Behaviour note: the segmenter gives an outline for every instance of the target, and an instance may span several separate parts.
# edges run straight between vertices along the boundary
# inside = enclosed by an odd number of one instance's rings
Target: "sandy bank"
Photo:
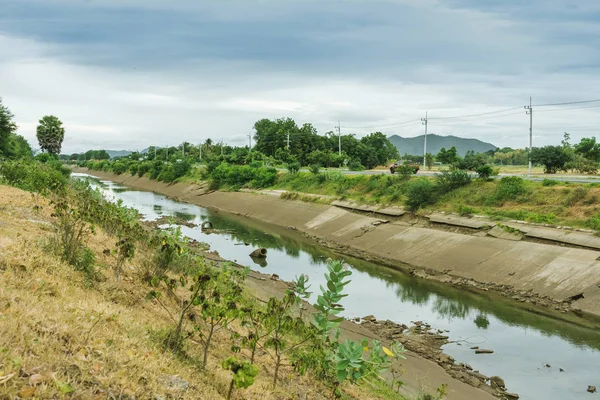
[[[411,225],[397,219],[359,214],[337,206],[284,200],[277,197],[240,192],[219,192],[207,193],[203,187],[189,184],[167,184],[129,175],[116,175],[82,169],[77,169],[139,189],[157,192],[191,203],[261,220],[268,223],[291,228],[308,235],[342,252],[382,261],[403,268],[414,268],[417,275],[461,286],[497,291],[519,302],[537,304],[561,311],[574,310],[600,317],[600,264],[598,251],[539,243],[516,241],[431,229]]]

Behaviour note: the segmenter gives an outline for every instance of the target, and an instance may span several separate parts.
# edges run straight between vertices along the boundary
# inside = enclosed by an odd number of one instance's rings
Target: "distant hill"
[[[455,146],[459,155],[464,156],[469,151],[473,151],[477,153],[482,153],[487,151],[496,149],[497,147],[489,143],[481,141],[477,139],[470,139],[453,136],[442,136],[434,134],[427,134],[427,152],[434,155],[438,153],[441,148],[449,149],[450,147]],[[406,154],[413,155],[419,155],[423,154],[424,146],[424,135],[408,138],[404,138],[397,135],[393,135],[388,138],[393,145],[397,148],[401,156]]]
[[[131,151],[123,150],[117,150],[119,151],[113,150],[106,150],[109,155],[111,158],[120,157],[124,157],[132,153]]]

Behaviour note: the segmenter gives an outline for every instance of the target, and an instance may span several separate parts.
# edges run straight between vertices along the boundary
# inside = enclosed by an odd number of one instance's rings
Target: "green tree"
[[[6,148],[6,156],[11,159],[30,158],[34,155],[29,144],[25,138],[21,135],[11,134],[8,139],[8,142]]]
[[[429,170],[431,170],[434,162],[434,158],[432,154],[428,153],[426,155],[426,168]]]
[[[364,146],[362,153],[361,162],[368,170],[379,165],[385,165],[390,160],[399,158],[399,153],[397,149],[382,132],[375,132],[363,137],[360,141]]]
[[[55,116],[49,115],[43,117],[39,122],[37,129],[37,139],[42,150],[48,153],[56,155],[60,154],[65,131],[60,120]]]
[[[580,154],[587,159],[595,161],[600,161],[600,143],[597,143],[595,136],[590,138],[582,138],[580,142],[574,146],[575,150],[575,153]]]
[[[569,155],[562,146],[547,146],[539,148],[532,148],[531,157],[532,162],[544,165],[545,172],[551,174],[561,170],[566,170],[565,165],[569,160]]]
[[[2,98],[0,98],[0,156],[7,156],[7,149],[8,151],[10,137],[13,135],[17,128],[17,126],[14,120],[14,116],[8,108],[2,102]]]
[[[455,146],[452,146],[450,149],[446,150],[445,148],[441,148],[439,152],[436,156],[437,161],[441,162],[443,164],[452,164],[456,162],[459,157],[458,156]]]

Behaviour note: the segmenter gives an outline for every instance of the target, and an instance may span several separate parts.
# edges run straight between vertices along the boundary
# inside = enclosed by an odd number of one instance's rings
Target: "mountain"
[[[120,157],[124,157],[132,153],[131,151],[123,150],[106,150],[110,157],[111,158]]]
[[[473,151],[477,153],[482,153],[491,150],[495,150],[497,147],[489,143],[474,139],[462,138],[454,136],[442,136],[434,134],[427,134],[427,152],[436,155],[443,148],[448,149],[455,145],[458,155],[463,156],[469,151]],[[408,138],[404,138],[397,135],[393,135],[388,138],[393,145],[397,148],[401,156],[406,154],[411,155],[422,155],[424,148],[424,135]]]

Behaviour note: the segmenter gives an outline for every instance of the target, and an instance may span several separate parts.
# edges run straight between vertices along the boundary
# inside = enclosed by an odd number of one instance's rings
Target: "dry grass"
[[[88,288],[83,275],[45,251],[43,245],[52,233],[50,212],[47,202],[41,211],[33,211],[33,200],[28,193],[0,185],[0,312],[0,399],[35,398],[114,399],[223,399],[230,380],[230,374],[220,368],[220,361],[231,355],[229,333],[222,330],[215,338],[206,372],[200,370],[201,348],[189,341],[183,357],[161,348],[161,336],[173,325],[167,313],[156,304],[144,299],[148,289],[138,279],[137,274],[149,254],[141,250],[126,268],[124,280],[117,287],[110,266],[114,264],[113,257],[102,252],[116,240],[100,232],[91,237],[88,246],[95,252],[104,280]],[[288,366],[281,369],[279,389],[272,390],[272,362],[265,353],[257,355],[261,370],[254,386],[233,394],[236,399],[322,399],[329,391],[309,377],[298,377]],[[358,399],[374,398],[357,387]]]

